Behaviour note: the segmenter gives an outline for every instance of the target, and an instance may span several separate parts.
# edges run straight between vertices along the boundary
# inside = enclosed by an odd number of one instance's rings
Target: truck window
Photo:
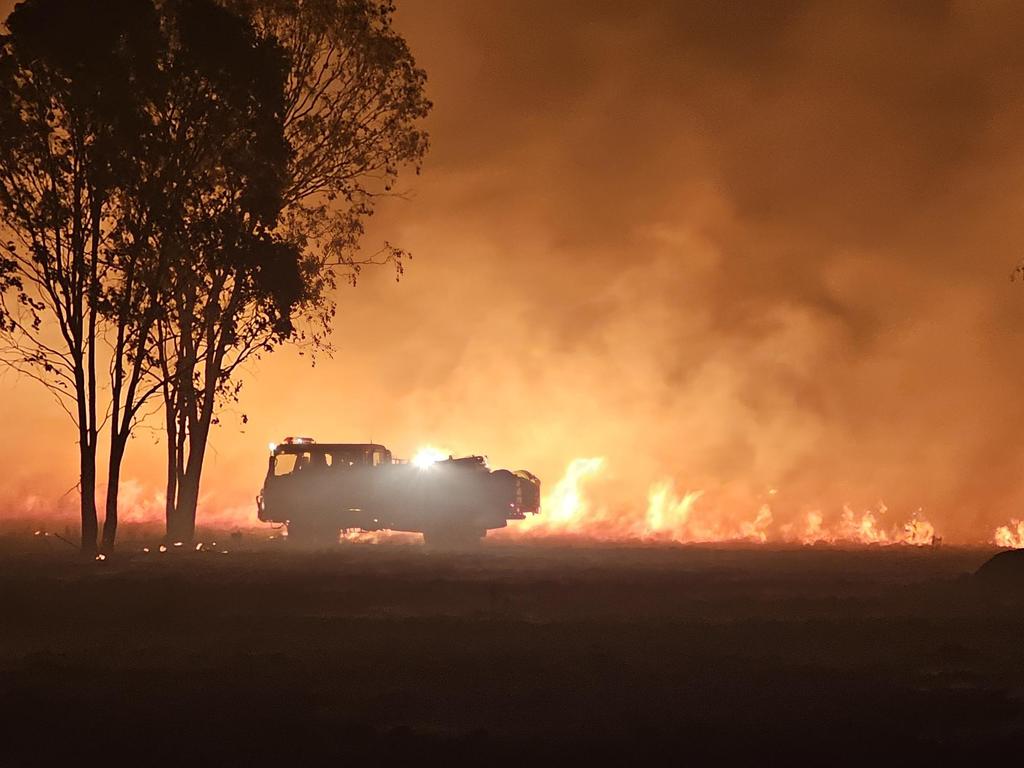
[[[296,463],[296,454],[280,454],[275,457],[274,472],[274,476],[279,477],[293,473]]]
[[[313,464],[323,465],[324,459],[322,455],[314,457],[309,451],[300,453],[284,453],[278,454],[275,458],[274,476],[279,477],[294,474],[308,468]]]

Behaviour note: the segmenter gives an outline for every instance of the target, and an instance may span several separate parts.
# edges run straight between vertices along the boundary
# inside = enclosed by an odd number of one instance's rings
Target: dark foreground
[[[723,550],[692,548],[633,549],[491,546],[475,554],[434,554],[412,545],[341,545],[329,553],[297,555],[280,542],[249,549],[237,540],[229,554],[128,554],[105,563],[77,562],[71,551],[11,540],[0,546],[0,766],[71,763],[212,765],[431,762],[494,764],[667,761],[675,763],[771,762],[784,757],[822,764],[981,759],[1018,753],[1024,743],[1024,603],[1018,590],[994,590],[967,576],[993,553],[981,550]]]

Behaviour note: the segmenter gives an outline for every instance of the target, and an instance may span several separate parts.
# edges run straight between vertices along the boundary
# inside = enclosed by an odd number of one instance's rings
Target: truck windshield
[[[305,470],[326,467],[330,465],[329,458],[322,452],[305,451],[301,452],[280,453],[275,456],[274,463],[274,476],[278,477],[288,475],[296,474]]]

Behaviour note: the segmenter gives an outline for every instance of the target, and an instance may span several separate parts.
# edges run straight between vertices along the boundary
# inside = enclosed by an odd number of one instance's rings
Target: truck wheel
[[[449,550],[468,549],[479,547],[486,534],[486,530],[474,528],[469,526],[444,526],[425,530],[423,533],[425,545],[432,548]]]
[[[338,543],[340,528],[333,528],[328,525],[292,521],[288,523],[287,530],[289,543],[308,549],[328,547]]]

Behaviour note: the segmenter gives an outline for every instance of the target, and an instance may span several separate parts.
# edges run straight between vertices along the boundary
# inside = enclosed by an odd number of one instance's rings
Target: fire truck
[[[396,460],[385,446],[374,443],[319,443],[308,437],[289,437],[276,444],[271,442],[268,471],[256,504],[260,521],[287,524],[288,541],[304,545],[324,545],[338,542],[341,530],[379,531],[384,530],[422,533],[427,545],[467,546],[479,543],[488,530],[506,527],[509,520],[521,520],[540,511],[540,480],[528,471],[490,470],[483,456],[452,457],[411,462]]]

